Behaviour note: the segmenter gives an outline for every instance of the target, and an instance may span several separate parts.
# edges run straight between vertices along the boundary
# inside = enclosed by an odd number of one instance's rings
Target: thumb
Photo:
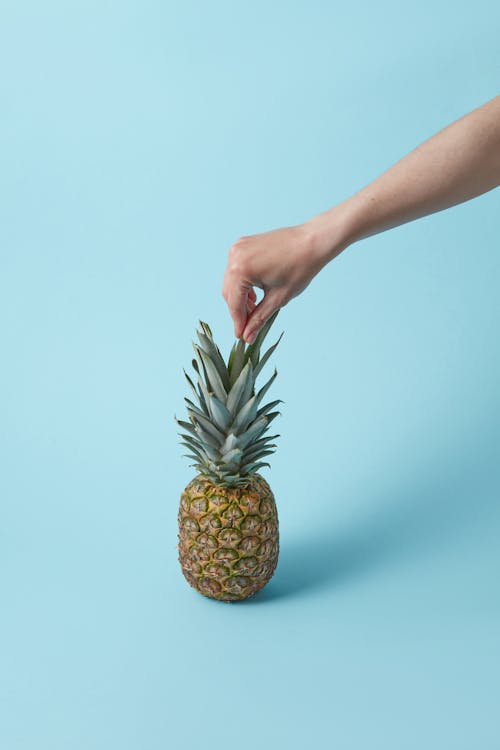
[[[281,307],[279,295],[273,291],[269,291],[263,298],[253,311],[249,317],[244,328],[242,335],[247,343],[253,343],[258,332],[262,326],[266,321],[275,311]]]

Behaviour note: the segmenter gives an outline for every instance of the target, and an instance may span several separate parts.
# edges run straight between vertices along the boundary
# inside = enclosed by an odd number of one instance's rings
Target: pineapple
[[[182,493],[179,510],[179,559],[183,573],[190,585],[207,597],[228,601],[242,600],[256,593],[271,579],[277,564],[279,547],[277,508],[271,488],[257,470],[270,465],[262,459],[274,452],[276,435],[267,435],[270,424],[279,413],[275,408],[281,401],[276,399],[262,406],[262,400],[277,375],[277,370],[260,389],[256,389],[256,380],[282,337],[261,356],[261,346],[276,316],[277,311],[262,327],[253,344],[248,345],[241,339],[232,346],[227,365],[214,341],[210,327],[201,321],[197,334],[200,343],[193,343],[196,355],[192,362],[196,375],[196,383],[185,373],[195,401],[185,398],[190,422],[175,419],[182,429],[182,445],[187,448],[198,472]]]

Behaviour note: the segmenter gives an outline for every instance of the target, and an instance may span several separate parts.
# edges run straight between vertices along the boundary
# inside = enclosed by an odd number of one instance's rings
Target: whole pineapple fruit
[[[276,371],[260,389],[256,390],[256,380],[281,338],[261,356],[261,346],[276,316],[277,311],[261,329],[253,344],[248,345],[241,339],[232,346],[227,365],[214,341],[210,327],[201,321],[197,334],[200,344],[194,344],[196,356],[192,363],[196,374],[196,383],[185,373],[195,400],[185,399],[190,422],[176,420],[183,430],[181,444],[187,448],[198,472],[182,493],[179,511],[179,558],[183,573],[190,585],[206,596],[225,601],[244,600],[258,591],[271,579],[277,564],[279,548],[278,519],[274,496],[267,482],[256,472],[268,464],[263,458],[273,453],[276,446],[272,441],[280,435],[267,435],[269,425],[280,412],[272,410],[282,401],[276,400],[261,406],[263,398],[277,375]]]

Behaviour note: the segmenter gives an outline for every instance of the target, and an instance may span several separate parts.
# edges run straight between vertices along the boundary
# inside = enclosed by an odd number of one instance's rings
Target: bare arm
[[[334,257],[336,253],[336,233],[334,228],[340,214],[344,214],[345,230],[350,243],[469,200],[492,189],[500,184],[500,95],[454,122],[424,142],[367,186],[341,204],[311,220],[310,225],[323,252]]]
[[[500,95],[454,122],[424,142],[371,183],[341,203],[300,225],[242,238],[231,248],[222,289],[235,324],[235,334],[251,341],[269,315],[302,291],[322,268],[347,247],[357,241],[471,199],[500,185]],[[255,306],[254,286],[262,288],[265,293],[259,305]]]

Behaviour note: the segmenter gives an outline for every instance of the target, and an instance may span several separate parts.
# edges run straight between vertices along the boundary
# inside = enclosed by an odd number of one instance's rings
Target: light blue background
[[[299,2],[32,2],[0,0],[0,347],[1,459],[0,488],[0,746],[5,750],[130,750],[335,747],[341,750],[496,750],[500,746],[499,709],[500,603],[499,192],[356,244],[339,257],[279,316],[275,331],[287,331],[275,358],[280,374],[272,394],[284,399],[280,446],[267,477],[275,490],[280,514],[282,549],[278,571],[265,592],[243,605],[227,605],[204,599],[187,587],[178,567],[176,545],[178,496],[192,474],[181,454],[172,413],[182,414],[183,378],[198,317],[210,322],[225,352],[232,341],[232,327],[220,291],[227,251],[238,236],[299,222],[346,198],[439,129],[499,93],[499,3],[484,0],[458,5],[449,1],[355,3]]]

